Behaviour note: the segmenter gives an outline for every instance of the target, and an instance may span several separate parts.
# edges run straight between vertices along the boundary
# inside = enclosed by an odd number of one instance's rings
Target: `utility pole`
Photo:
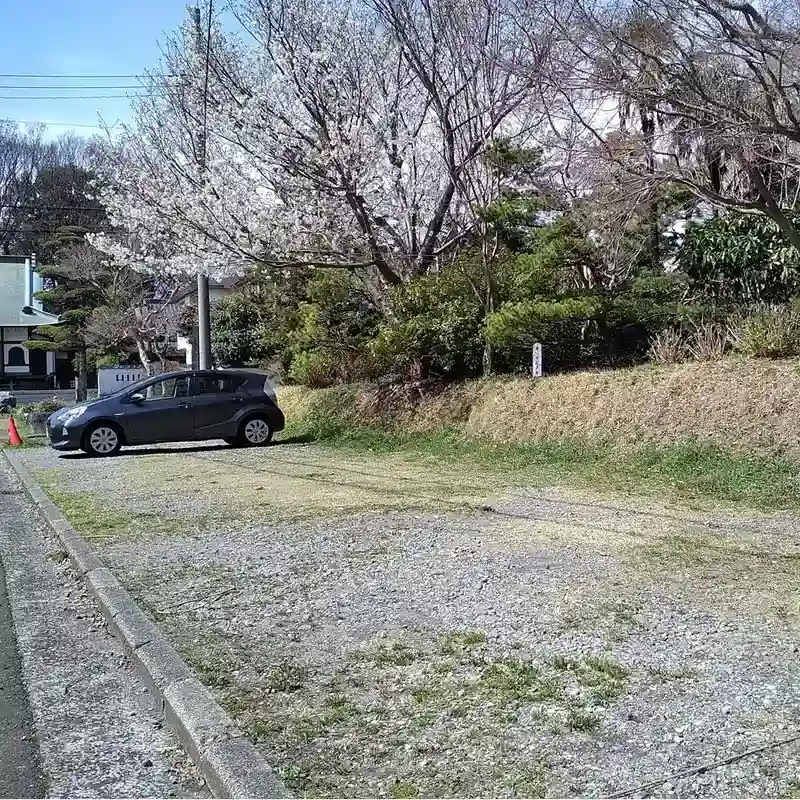
[[[207,370],[211,368],[210,316],[209,280],[207,275],[197,273],[197,302],[198,324],[198,365],[199,369]]]
[[[209,280],[207,275],[198,272],[197,279],[198,346],[198,368],[206,370],[211,368],[210,310],[209,287]],[[205,39],[205,74],[203,92],[203,115],[202,124],[199,131],[199,166],[201,175],[206,171],[207,111],[212,9],[213,0],[209,0],[207,29]],[[194,24],[198,56],[203,51],[204,39],[201,21],[200,6],[196,5],[193,9]]]

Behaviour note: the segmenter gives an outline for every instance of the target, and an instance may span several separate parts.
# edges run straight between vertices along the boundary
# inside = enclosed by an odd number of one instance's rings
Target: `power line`
[[[104,211],[103,206],[46,206],[24,205],[15,205],[12,203],[0,203],[0,208],[8,208],[14,211]]]
[[[129,99],[133,97],[151,97],[151,94],[111,94],[109,95],[36,95],[30,96],[0,95],[0,100],[80,100],[103,99]]]
[[[83,128],[103,128],[103,125],[96,124],[80,123],[64,122],[40,120],[29,120],[7,119],[3,117],[0,117],[0,121],[26,125],[38,125]],[[114,127],[118,121],[117,121],[110,127]]]
[[[128,79],[149,77],[145,74],[72,74],[68,73],[52,74],[28,73],[0,73],[0,78],[17,78],[26,79],[30,78],[67,79],[91,79],[95,80],[110,79]]]
[[[0,84],[0,89],[9,90],[20,90],[29,91],[33,90],[56,91],[66,90],[73,91],[81,91],[90,90],[94,91],[103,90],[112,90],[139,89],[143,88],[142,84],[110,85],[104,85],[100,86],[94,85],[26,85]]]

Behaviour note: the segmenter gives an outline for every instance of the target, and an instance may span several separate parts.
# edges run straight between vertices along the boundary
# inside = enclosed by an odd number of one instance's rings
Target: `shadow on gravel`
[[[240,448],[226,444],[199,444],[186,447],[177,446],[173,447],[158,446],[150,447],[139,447],[135,449],[123,449],[112,458],[122,458],[134,456],[147,456],[163,454],[174,454],[223,451],[233,451],[246,448]],[[273,447],[284,445],[308,444],[314,441],[313,436],[301,435],[271,442],[268,446]],[[59,460],[74,460],[91,459],[96,457],[82,452],[59,453]]]

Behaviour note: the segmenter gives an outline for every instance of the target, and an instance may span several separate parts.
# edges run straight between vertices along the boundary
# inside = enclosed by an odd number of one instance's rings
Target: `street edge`
[[[293,797],[271,767],[205,687],[200,683],[157,626],[142,610],[71,525],[23,464],[19,454],[3,450],[6,458],[45,520],[59,539],[73,566],[94,598],[111,631],[119,641],[181,743],[200,770],[214,796],[220,798],[288,798]]]

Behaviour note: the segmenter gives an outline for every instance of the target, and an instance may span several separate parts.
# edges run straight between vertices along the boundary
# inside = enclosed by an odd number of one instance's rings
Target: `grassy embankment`
[[[762,509],[800,509],[800,361],[730,361],[571,374],[540,379],[501,379],[453,385],[436,392],[408,387],[378,390],[365,385],[317,390],[286,386],[279,396],[289,422],[285,436],[300,436],[332,446],[392,452],[449,464],[465,460],[494,472],[513,474],[520,483],[589,486],[691,501],[724,501]]]

